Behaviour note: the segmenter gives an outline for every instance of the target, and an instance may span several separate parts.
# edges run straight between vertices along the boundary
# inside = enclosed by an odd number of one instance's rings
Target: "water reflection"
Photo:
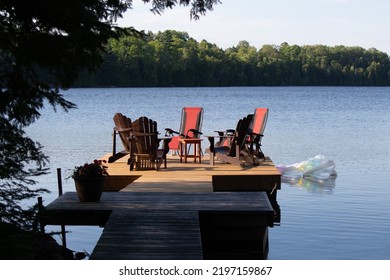
[[[285,178],[282,177],[282,183],[287,184],[288,186],[301,188],[306,190],[311,193],[321,193],[332,194],[334,189],[335,189],[336,184],[335,183],[336,178],[334,177],[333,177],[326,179],[307,178],[303,177],[297,179],[293,179]]]

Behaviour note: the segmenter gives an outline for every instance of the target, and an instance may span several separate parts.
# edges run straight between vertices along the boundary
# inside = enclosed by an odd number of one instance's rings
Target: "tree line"
[[[235,46],[224,50],[215,44],[203,40],[199,42],[192,38],[185,32],[168,30],[154,34],[150,32],[146,34],[134,33],[111,39],[105,47],[106,51],[103,55],[103,64],[93,73],[83,71],[74,86],[79,87],[158,87],[181,86],[386,86],[390,85],[390,62],[387,54],[374,48],[366,49],[359,47],[312,45],[299,46],[286,43],[279,45],[264,45],[259,49],[251,45],[246,41],[241,41]]]

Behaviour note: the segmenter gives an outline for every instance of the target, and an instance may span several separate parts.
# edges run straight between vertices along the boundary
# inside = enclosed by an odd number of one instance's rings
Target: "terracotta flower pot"
[[[105,178],[106,177],[80,177],[78,178],[74,178],[76,190],[79,198],[80,202],[99,202],[100,200],[103,189],[103,185]]]

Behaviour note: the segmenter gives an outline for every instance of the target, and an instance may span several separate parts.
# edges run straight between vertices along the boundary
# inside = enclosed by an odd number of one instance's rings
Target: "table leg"
[[[198,151],[199,159],[199,163],[201,163],[201,159],[202,155],[201,150],[201,142],[199,142],[198,145]]]
[[[187,142],[185,142],[184,145],[184,160],[186,164],[187,162]]]

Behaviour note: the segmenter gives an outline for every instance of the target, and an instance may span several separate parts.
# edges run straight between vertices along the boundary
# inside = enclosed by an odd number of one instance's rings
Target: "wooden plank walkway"
[[[195,163],[190,160],[186,163],[180,163],[179,156],[168,156],[168,160],[167,169],[160,169],[158,172],[153,170],[136,170],[130,171],[127,162],[128,156],[122,158],[113,163],[107,164],[109,174],[113,176],[129,176],[135,181],[121,190],[128,192],[146,191],[149,192],[157,191],[170,192],[217,192],[232,191],[236,192],[245,191],[266,191],[270,201],[275,211],[275,223],[279,223],[281,218],[281,213],[280,208],[277,202],[277,192],[281,187],[281,175],[277,168],[269,157],[258,166],[247,166],[243,168],[232,164],[229,164],[216,160],[214,166],[209,165],[209,156],[205,155],[202,160],[202,163]],[[107,154],[101,159],[108,159],[111,154]]]
[[[105,185],[105,190],[99,203],[80,203],[75,192],[66,193],[47,206],[41,215],[43,224],[70,225],[98,225],[105,227],[89,259],[190,259],[213,258],[219,259],[228,258],[265,258],[268,251],[268,234],[267,227],[274,226],[275,219],[276,191],[281,187],[281,175],[269,158],[259,166],[242,168],[238,166],[216,161],[214,166],[210,165],[207,155],[202,159],[202,163],[180,163],[179,157],[169,156],[167,169],[156,170],[129,170],[126,156],[108,165],[109,178]],[[108,160],[109,154],[101,157]],[[234,246],[234,251],[225,249]]]
[[[273,210],[265,193],[261,192],[254,193],[244,192],[237,193],[229,192],[213,193],[191,192],[107,192],[103,193],[101,201],[97,203],[80,203],[75,192],[69,192],[58,198],[46,207],[42,219],[47,224],[60,224],[65,220],[70,221],[76,212],[79,217],[98,219],[108,218],[101,236],[90,258],[107,260],[114,259],[197,259],[203,258],[202,251],[200,215],[205,215],[209,220],[218,217],[212,222],[214,227],[231,228],[243,227],[250,228],[264,228],[273,225]],[[110,215],[106,217],[109,210]],[[76,219],[78,225],[80,220]]]
[[[144,260],[145,259],[202,259],[202,254],[201,237],[198,219],[198,215],[196,211],[186,211],[182,212],[174,211],[164,211],[152,209],[135,209],[131,211],[125,210],[121,211],[115,210],[111,216],[90,258],[95,260],[120,259]]]

